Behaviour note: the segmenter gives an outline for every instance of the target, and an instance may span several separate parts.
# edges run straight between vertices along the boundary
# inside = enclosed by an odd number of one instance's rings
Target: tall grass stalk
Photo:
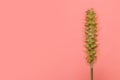
[[[84,46],[86,46],[87,56],[87,61],[90,65],[90,80],[93,80],[93,67],[94,61],[96,57],[96,50],[97,46],[96,41],[97,33],[96,35],[97,31],[96,16],[96,15],[93,9],[90,9],[86,11],[86,16],[85,31],[86,38],[85,41],[86,45]]]

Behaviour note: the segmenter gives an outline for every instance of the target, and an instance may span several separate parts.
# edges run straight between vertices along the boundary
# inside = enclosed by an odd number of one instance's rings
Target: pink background
[[[97,14],[98,24],[98,42],[99,46],[97,50],[98,51],[97,55],[97,59],[94,66],[94,80],[120,80],[120,8],[120,0],[0,0],[0,80],[89,80],[89,66],[85,59],[86,55],[84,45],[84,25],[85,11],[90,8],[94,8]]]

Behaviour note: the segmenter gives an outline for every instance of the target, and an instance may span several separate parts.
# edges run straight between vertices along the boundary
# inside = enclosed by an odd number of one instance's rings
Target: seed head
[[[94,10],[92,9],[90,9],[86,11],[86,18],[85,29],[86,41],[85,39],[86,44],[85,47],[86,45],[87,57],[87,62],[89,63],[93,63],[96,57],[95,55],[96,53],[96,49],[97,45],[96,42],[96,38],[97,34],[96,36],[97,29],[96,24],[97,26],[96,21],[96,19]]]

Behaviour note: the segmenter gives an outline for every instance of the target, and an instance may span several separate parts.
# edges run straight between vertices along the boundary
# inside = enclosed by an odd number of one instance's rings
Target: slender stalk
[[[90,80],[93,80],[93,64],[90,64]]]

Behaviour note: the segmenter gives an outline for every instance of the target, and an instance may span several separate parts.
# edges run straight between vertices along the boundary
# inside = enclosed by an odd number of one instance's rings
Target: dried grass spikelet
[[[86,11],[86,18],[85,29],[86,41],[85,39],[86,44],[86,46],[85,44],[87,51],[86,49],[87,53],[87,62],[91,64],[93,63],[96,57],[95,54],[96,56],[96,49],[97,45],[96,42],[96,38],[97,34],[96,36],[97,29],[96,24],[97,26],[96,22],[96,18],[95,15],[96,15],[93,9],[90,9]]]

